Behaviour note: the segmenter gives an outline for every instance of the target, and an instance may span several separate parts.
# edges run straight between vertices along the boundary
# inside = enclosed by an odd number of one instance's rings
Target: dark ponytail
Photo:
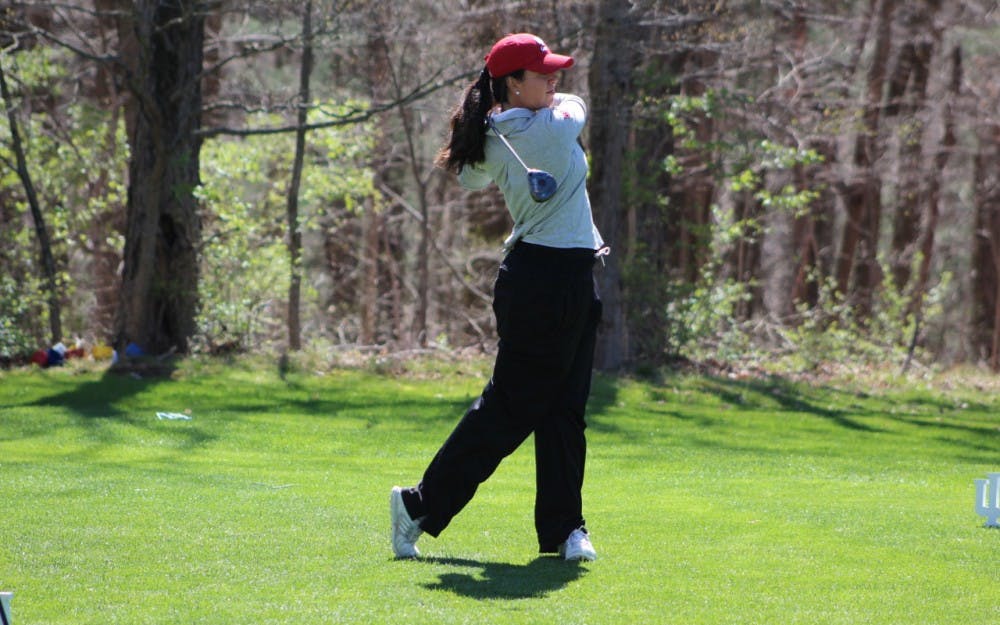
[[[469,86],[464,95],[462,103],[456,107],[451,116],[451,136],[447,145],[440,150],[435,160],[436,165],[457,175],[466,164],[478,163],[485,160],[485,139],[487,128],[487,117],[496,104],[507,102],[506,76],[491,79],[488,70],[484,67],[476,82]],[[518,79],[523,79],[524,70],[519,70],[510,75]]]

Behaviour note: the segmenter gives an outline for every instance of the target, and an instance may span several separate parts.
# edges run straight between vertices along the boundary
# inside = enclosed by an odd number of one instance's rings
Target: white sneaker
[[[401,494],[402,488],[396,486],[392,488],[390,499],[390,511],[392,526],[392,547],[396,558],[415,558],[419,556],[419,551],[414,544],[423,532],[419,525],[420,519],[411,519],[404,504]]]
[[[585,529],[580,528],[573,531],[564,543],[559,546],[559,554],[569,561],[594,561],[598,557]]]

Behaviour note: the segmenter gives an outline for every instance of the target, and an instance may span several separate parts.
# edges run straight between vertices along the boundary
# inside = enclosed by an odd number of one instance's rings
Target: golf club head
[[[535,169],[529,169],[527,174],[530,196],[537,202],[542,202],[546,201],[552,197],[556,191],[558,185],[554,177],[547,172]]]

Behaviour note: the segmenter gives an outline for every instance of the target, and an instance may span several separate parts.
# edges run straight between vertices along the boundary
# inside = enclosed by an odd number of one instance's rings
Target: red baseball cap
[[[571,67],[574,62],[573,57],[552,53],[542,39],[532,34],[526,33],[508,35],[495,43],[485,58],[487,68],[492,79],[504,76],[518,70],[528,70],[539,73],[546,74]]]

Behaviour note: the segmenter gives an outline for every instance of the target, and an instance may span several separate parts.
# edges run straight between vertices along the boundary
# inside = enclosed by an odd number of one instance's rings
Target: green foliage
[[[926,294],[921,303],[919,316],[915,313],[910,294],[903,293],[893,284],[891,271],[884,263],[882,267],[883,282],[874,295],[872,313],[860,319],[856,306],[839,295],[832,279],[822,284],[819,304],[812,308],[800,304],[795,320],[778,329],[785,343],[781,349],[773,350],[774,364],[781,368],[796,370],[812,370],[832,362],[854,367],[886,366],[900,367],[906,359],[915,334],[928,324],[932,324],[944,314],[944,300],[951,284],[951,274],[943,273],[941,281]],[[930,360],[917,343],[914,355],[918,362]]]
[[[780,145],[766,138],[708,145],[696,142],[685,121],[690,113],[724,115],[720,105],[728,99],[708,97],[676,99],[667,116],[675,133],[685,138],[685,149],[708,150],[726,149],[723,161],[730,166],[715,169],[716,174],[734,193],[748,193],[759,206],[761,211],[738,218],[733,210],[714,206],[706,261],[694,285],[680,279],[664,284],[666,353],[701,360],[745,363],[771,370],[812,370],[826,363],[865,367],[890,362],[899,366],[905,361],[919,323],[931,323],[943,314],[943,299],[950,279],[947,274],[923,300],[919,322],[910,296],[891,283],[891,273],[883,262],[884,283],[873,295],[872,309],[862,317],[853,302],[845,300],[835,289],[832,279],[815,278],[823,284],[817,306],[800,305],[793,317],[785,319],[743,319],[739,313],[741,306],[750,300],[755,281],[741,281],[725,275],[725,258],[737,245],[754,243],[763,233],[765,212],[784,211],[796,216],[807,213],[819,190],[785,185],[775,191],[766,187],[767,174],[819,163],[823,158],[814,151]],[[677,158],[668,159],[664,164],[673,176],[685,176]],[[919,347],[914,356],[921,358]]]
[[[746,295],[741,284],[733,281],[725,281],[715,285],[703,284],[688,288],[683,285],[676,285],[667,309],[668,326],[671,330],[667,347],[698,361],[710,359],[731,360],[745,354],[746,337],[736,328],[735,307],[737,302],[745,299]]]
[[[30,305],[23,299],[24,289],[18,282],[10,276],[0,274],[0,361],[31,353],[37,345],[35,338],[24,329],[28,326],[26,319],[29,315]]]
[[[86,100],[74,100],[55,111],[28,109],[33,93],[58,94],[68,79],[64,55],[52,49],[38,48],[3,57],[17,87],[15,102],[29,170],[36,189],[57,264],[59,295],[63,302],[63,324],[69,335],[91,332],[89,314],[95,302],[94,289],[107,285],[92,284],[90,265],[95,254],[118,255],[125,245],[119,230],[127,199],[128,146],[122,112],[103,109]],[[294,148],[294,134],[256,136],[242,141],[222,140],[205,142],[201,156],[203,186],[195,191],[203,204],[202,294],[202,338],[208,345],[236,341],[245,346],[277,331],[276,321],[284,316],[290,270],[285,243],[285,208]],[[47,325],[46,294],[40,278],[38,243],[20,179],[11,167],[0,169],[0,197],[13,199],[4,209],[4,220],[14,227],[0,229],[0,269],[6,275],[23,277],[4,284],[6,304],[0,312],[4,350],[23,349],[43,339]],[[364,125],[310,131],[299,201],[301,233],[318,232],[318,218],[331,208],[356,212],[366,197],[376,196],[368,163],[372,135]],[[356,101],[324,105],[311,112],[309,122],[325,122],[359,106]],[[0,157],[12,164],[9,127],[2,123]],[[284,124],[283,118],[258,114],[246,121],[252,127]],[[321,314],[314,290],[305,282],[304,296],[316,315]]]
[[[695,360],[713,359],[726,360],[745,358],[752,345],[752,336],[738,313],[740,306],[751,299],[751,290],[756,284],[726,277],[723,272],[723,260],[726,250],[739,243],[758,236],[762,226],[759,219],[754,217],[737,218],[732,210],[723,209],[716,205],[713,209],[712,230],[708,235],[710,242],[706,262],[701,266],[698,280],[693,284],[683,280],[670,280],[666,287],[665,324],[667,329],[665,345],[667,354],[674,357],[682,355]]]
[[[713,264],[704,266],[701,279],[694,285],[679,281],[672,282],[667,291],[666,321],[667,333],[666,350],[672,356],[682,355],[697,361],[713,359],[725,361],[745,359],[752,343],[752,338],[744,325],[738,320],[737,307],[750,298],[748,284],[734,280],[720,278]]]
[[[202,253],[201,282],[200,340],[208,346],[235,343],[244,348],[281,335],[282,327],[275,321],[284,318],[291,270],[287,244],[287,199],[294,153],[293,133],[207,141],[201,151],[201,187],[195,191],[202,204],[204,248]],[[348,126],[309,131],[299,199],[299,232],[319,234],[319,218],[335,206],[351,211],[360,210],[365,197],[377,196],[368,164],[372,135],[366,126]],[[308,279],[309,267],[305,265],[304,304],[311,305],[315,316],[323,313]],[[309,122],[316,123],[335,117],[342,107],[327,106],[311,112]],[[281,124],[281,118],[268,115],[256,115],[246,121],[249,128]]]
[[[672,356],[682,355],[696,361],[722,361],[737,367],[748,366],[780,373],[811,371],[834,364],[844,368],[901,367],[912,349],[917,363],[931,360],[914,339],[926,325],[935,323],[944,313],[944,300],[950,288],[951,276],[947,274],[923,297],[918,318],[909,293],[903,293],[892,283],[891,270],[882,265],[883,284],[873,296],[871,313],[859,318],[856,304],[841,297],[832,278],[823,281],[817,306],[799,305],[794,316],[779,320],[741,319],[738,312],[741,305],[750,299],[750,284],[721,276],[717,263],[707,263],[699,280],[694,286],[674,281],[668,287],[666,344]]]
[[[765,177],[768,172],[788,171],[796,167],[817,164],[824,159],[814,150],[804,150],[780,145],[766,138],[751,144],[750,149],[737,161],[742,163],[742,170],[738,167],[727,175],[726,181],[732,191],[752,193],[753,198],[765,209],[785,210],[799,216],[807,212],[812,202],[818,198],[819,192],[815,189],[798,189],[792,185],[785,185],[776,192],[766,188]]]
[[[663,295],[673,284],[668,273],[655,264],[655,260],[640,243],[636,252],[622,270],[623,280],[628,286],[630,340],[636,353],[641,354],[659,354],[663,352],[665,344],[677,330],[669,325],[670,319],[665,324],[662,309]]]
[[[901,293],[892,282],[890,270],[883,266],[883,283],[873,296],[871,312],[861,318],[856,304],[840,296],[832,279],[823,282],[817,306],[799,305],[794,316],[778,320],[741,320],[737,312],[740,304],[748,300],[751,285],[721,277],[709,264],[696,285],[672,283],[667,311],[668,343],[676,355],[683,355],[696,361],[722,361],[737,367],[748,366],[778,373],[812,371],[831,365],[855,369],[890,366],[897,369],[903,365],[912,346],[916,362],[927,362],[931,359],[914,339],[924,327],[934,324],[944,313],[944,302],[952,277],[948,274],[923,297],[920,315],[915,314],[910,294]]]
[[[31,108],[33,93],[58,94],[69,79],[65,52],[35,47],[4,57],[5,69],[12,75],[7,79],[17,86],[13,103],[29,172],[38,199],[57,267],[57,288],[63,304],[63,325],[68,334],[87,334],[93,297],[89,266],[91,256],[109,250],[117,254],[123,244],[120,234],[110,227],[123,212],[126,195],[125,180],[129,153],[123,116],[84,100],[74,101],[55,111]],[[39,260],[39,244],[21,180],[11,167],[0,169],[0,196],[14,199],[5,209],[11,227],[0,230],[0,241],[4,249],[0,257],[0,271],[21,277],[11,284],[9,296],[33,312],[4,320],[11,333],[41,341],[49,320]],[[9,164],[15,161],[6,116],[0,123],[0,157]]]

